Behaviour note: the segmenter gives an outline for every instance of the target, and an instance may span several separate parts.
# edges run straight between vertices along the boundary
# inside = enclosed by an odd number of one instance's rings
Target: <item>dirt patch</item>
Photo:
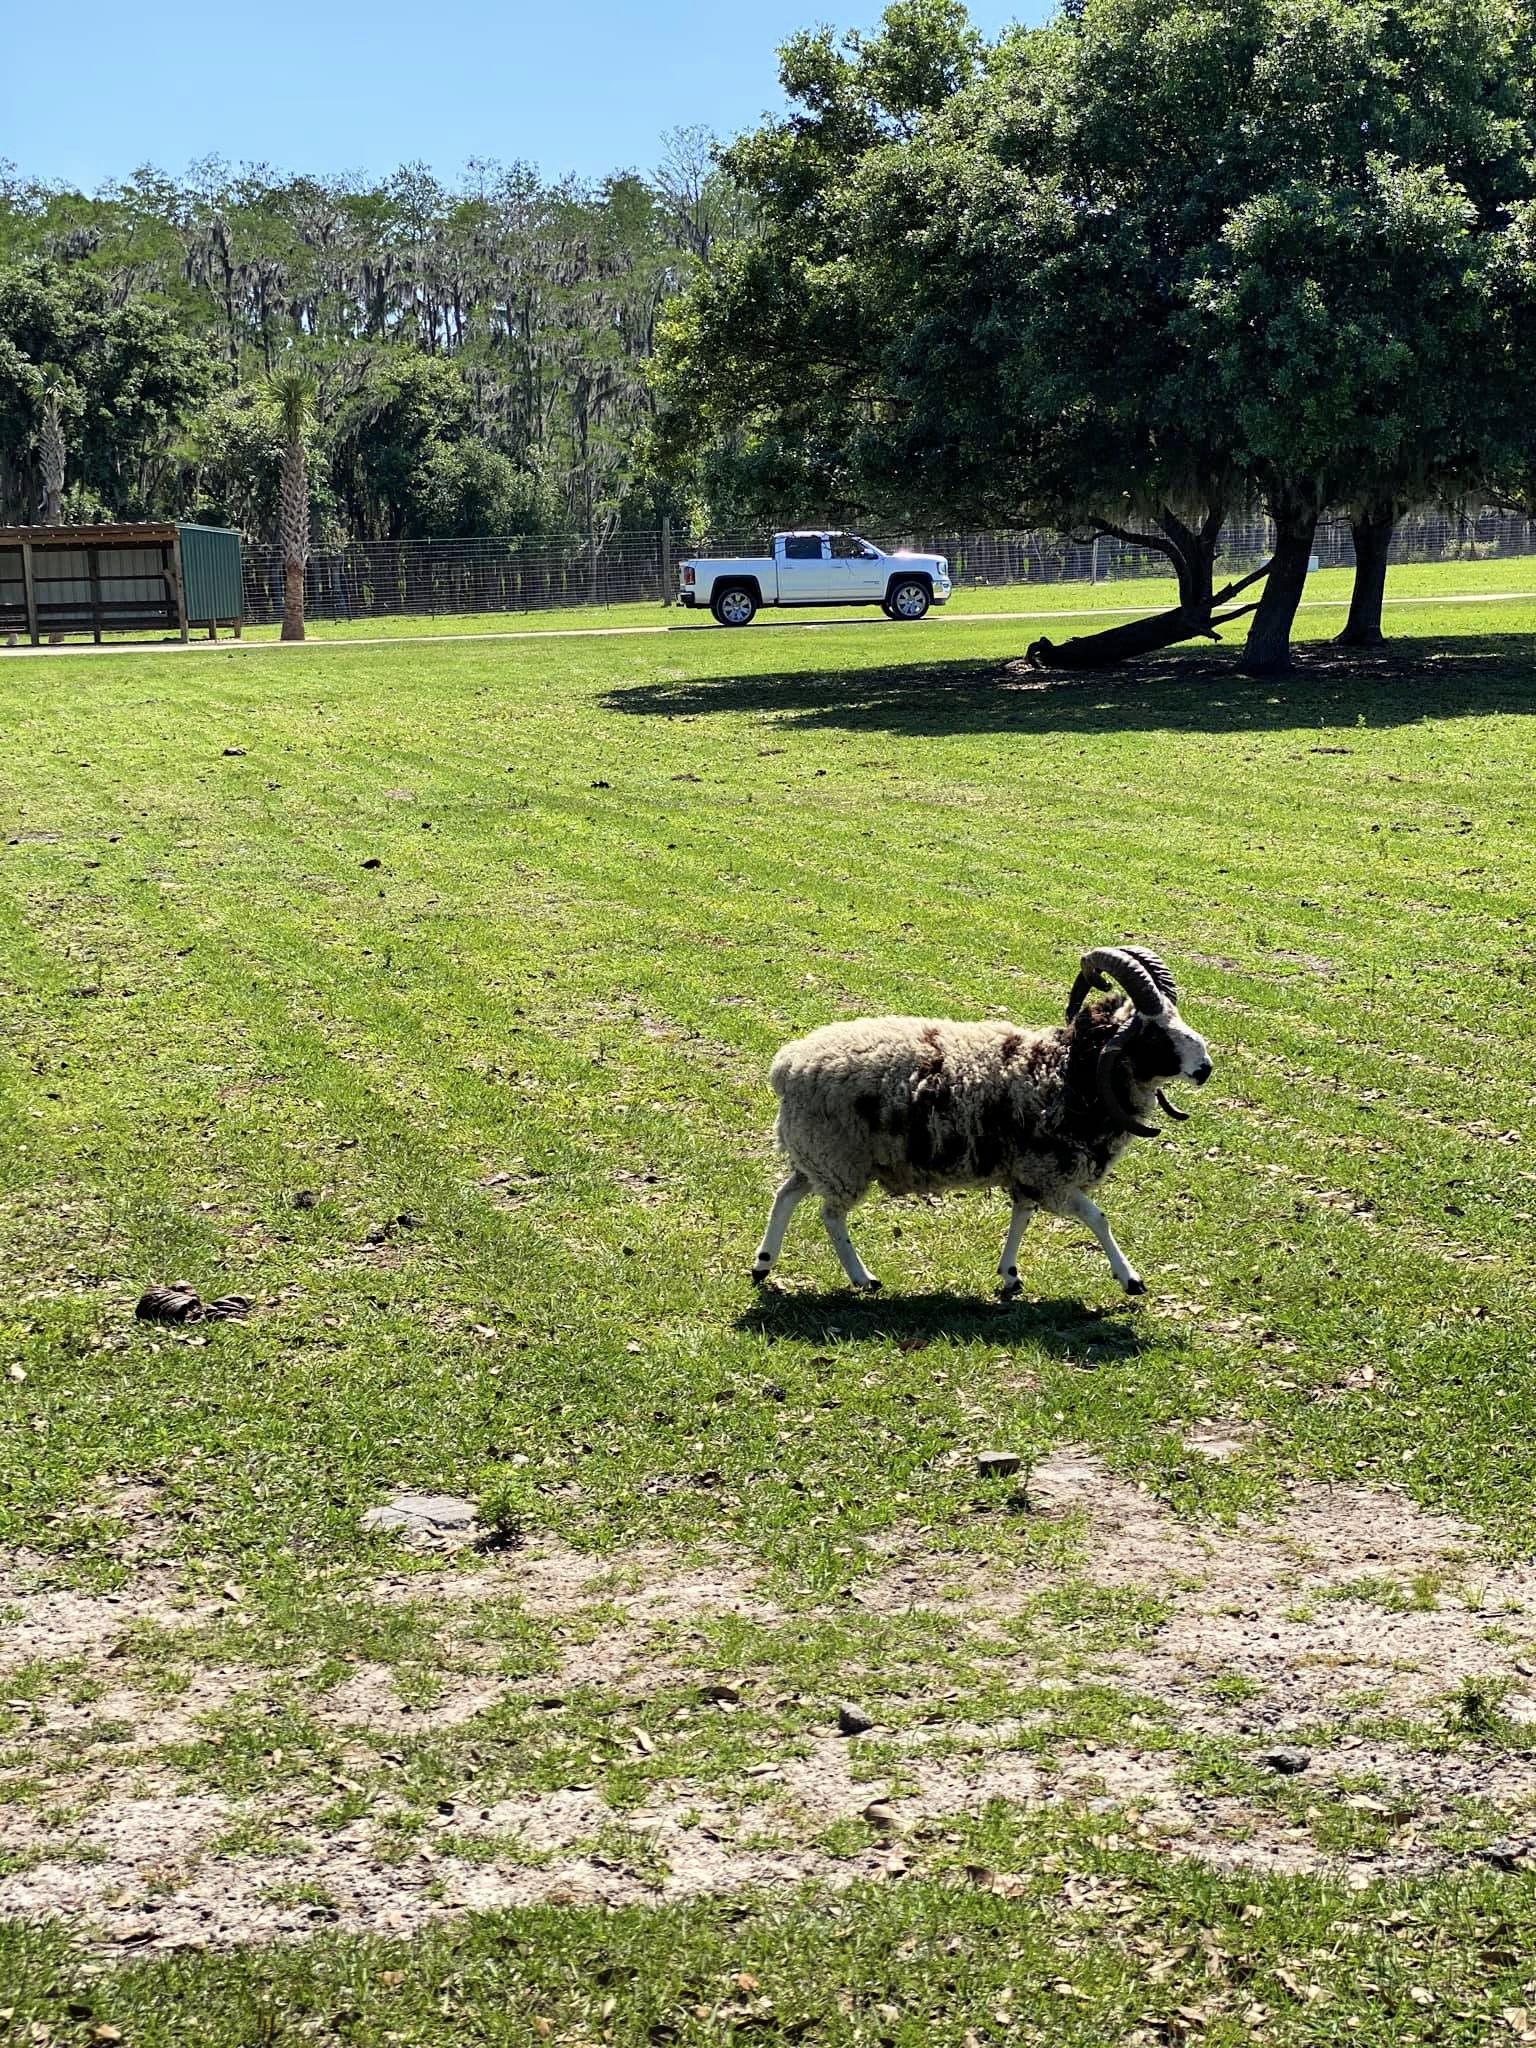
[[[463,1725],[497,1702],[508,1689],[503,1682],[491,1677],[441,1674],[439,1695],[430,1706],[418,1706],[401,1698],[392,1669],[381,1664],[364,1664],[315,1704],[316,1718],[335,1725],[415,1733]]]
[[[120,1652],[127,1632],[146,1625],[172,1629],[194,1628],[217,1611],[214,1603],[194,1601],[182,1592],[171,1574],[140,1570],[131,1589],[119,1593],[89,1594],[67,1589],[39,1587],[38,1582],[48,1569],[45,1560],[21,1557],[0,1569],[0,1675],[36,1660],[105,1660]]]
[[[1195,1526],[1085,1452],[1061,1449],[1027,1475],[1037,1543],[1024,1567],[977,1559],[911,1529],[880,1540],[879,1568],[857,1588],[852,1612],[934,1610],[978,1628],[1021,1613],[1049,1589],[1149,1592],[1159,1607],[1130,1648],[1074,1636],[1069,1676],[1023,1633],[1011,1675],[1067,1698],[1081,1682],[1123,1692],[1133,1741],[1040,1748],[1050,1712],[987,1724],[947,1719],[866,1737],[800,1736],[730,1779],[652,1784],[644,1810],[619,1815],[593,1786],[526,1793],[481,1807],[469,1792],[395,1831],[398,1794],[380,1790],[368,1815],[336,1828],[315,1805],[224,1798],[170,1776],[155,1754],[250,1686],[250,1673],[202,1671],[182,1695],[155,1698],[119,1685],[90,1701],[41,1700],[22,1739],[44,1753],[59,1736],[58,1799],[80,1815],[66,1833],[0,1804],[0,1845],[24,1863],[0,1881],[0,1913],[79,1917],[95,1941],[122,1952],[181,1944],[220,1946],[298,1936],[324,1926],[404,1932],[444,1913],[540,1900],[628,1902],[947,1869],[961,1855],[962,1823],[998,1800],[1016,1808],[1086,1810],[1171,1853],[1266,1871],[1341,1870],[1351,1883],[1444,1865],[1459,1822],[1475,1811],[1522,1831],[1536,1811],[1536,1757],[1474,1739],[1477,1722],[1451,1705],[1459,1686],[1490,1712],[1536,1716],[1536,1568],[1483,1562],[1474,1531],[1391,1490],[1298,1484],[1274,1520]],[[429,1606],[456,1661],[431,1706],[412,1706],[389,1666],[364,1663],[311,1705],[323,1723],[389,1735],[469,1726],[498,1700],[533,1683],[555,1692],[584,1686],[642,1693],[684,1681],[676,1624],[732,1614],[787,1620],[740,1558],[644,1548],[614,1563],[543,1541],[486,1563],[391,1573],[362,1597]],[[39,1591],[36,1562],[7,1575],[20,1620],[5,1645],[13,1660],[68,1659],[107,1671],[133,1624],[197,1619],[165,1580],[113,1597]],[[499,1599],[591,1639],[569,1642],[556,1680],[510,1681],[481,1666],[471,1617]],[[1224,1736],[1254,1758],[1287,1734],[1309,1750],[1305,1772],[1256,1794],[1214,1790],[1184,1762],[1180,1733]],[[1211,1417],[1185,1432],[1191,1456],[1238,1456],[1244,1434]],[[1320,1847],[1309,1804],[1358,1822],[1361,1847],[1340,1853]],[[81,1777],[79,1746],[94,1722],[118,1720],[133,1730],[120,1749],[97,1744]],[[1383,1716],[1420,1725],[1433,1741],[1382,1740]],[[243,1830],[266,1834],[265,1851],[239,1847]]]

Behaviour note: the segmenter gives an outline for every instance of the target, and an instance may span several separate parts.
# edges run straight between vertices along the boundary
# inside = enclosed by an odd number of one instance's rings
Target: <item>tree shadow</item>
[[[1082,1363],[1105,1363],[1133,1358],[1147,1347],[1134,1309],[1124,1306],[1107,1309],[1085,1304],[1080,1298],[1058,1297],[1001,1303],[995,1295],[946,1291],[862,1296],[849,1289],[793,1293],[770,1287],[759,1293],[733,1324],[737,1330],[771,1339],[832,1343],[880,1339],[909,1344],[945,1339],[984,1340],[993,1343],[1030,1344]]]
[[[604,696],[605,708],[628,715],[670,718],[745,713],[794,726],[922,735],[1199,731],[1209,733],[1325,726],[1395,727],[1432,718],[1536,712],[1536,638],[1520,633],[1391,642],[1381,653],[1304,642],[1293,674],[1263,682],[1238,675],[1229,656],[1198,649],[1177,650],[1122,670],[1070,676],[1032,670],[1021,660],[903,660],[693,678],[620,687]]]

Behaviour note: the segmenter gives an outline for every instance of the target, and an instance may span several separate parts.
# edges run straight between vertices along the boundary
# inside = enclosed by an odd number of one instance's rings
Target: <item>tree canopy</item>
[[[643,459],[653,403],[645,375],[661,308],[745,223],[743,195],[718,170],[703,130],[671,135],[652,175],[619,174],[595,186],[544,181],[526,167],[475,163],[456,187],[410,165],[380,185],[205,163],[179,181],[149,169],[95,196],[36,184],[0,164],[0,269],[6,305],[45,290],[109,323],[114,346],[161,353],[163,372],[143,375],[162,408],[156,462],[143,464],[131,421],[115,465],[89,451],[82,417],[65,419],[71,480],[115,516],[152,510],[231,518],[266,538],[274,532],[279,445],[264,393],[268,377],[296,364],[315,384],[313,484],[318,521],[334,533],[365,537],[550,527],[587,532],[657,516],[670,503]],[[40,500],[33,379],[14,368],[0,373],[0,482],[11,516],[29,516]],[[56,321],[45,333],[34,324],[12,345],[38,371],[76,345]]]
[[[872,39],[797,38],[784,51],[783,81],[795,110],[733,146],[725,161],[758,208],[762,227],[671,311],[662,346],[660,446],[745,511],[796,501],[804,513],[1133,530],[1172,556],[1182,595],[1166,637],[1211,623],[1213,541],[1225,512],[1261,502],[1274,513],[1281,540],[1249,658],[1280,663],[1315,519],[1326,504],[1353,510],[1493,487],[1531,431],[1515,335],[1528,284],[1529,209],[1536,182],[1530,17],[1503,0],[1088,0],[1070,16],[981,48],[952,0],[903,0]],[[901,90],[893,45],[921,50],[922,102]]]

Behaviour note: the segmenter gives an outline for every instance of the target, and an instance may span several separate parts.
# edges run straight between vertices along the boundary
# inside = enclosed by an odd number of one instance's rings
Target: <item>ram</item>
[[[896,1196],[972,1187],[1002,1187],[1013,1207],[999,1268],[1004,1300],[1021,1293],[1017,1250],[1035,1209],[1081,1221],[1095,1236],[1128,1295],[1146,1291],[1090,1195],[1134,1138],[1161,1135],[1147,1120],[1156,1103],[1180,1122],[1187,1118],[1168,1101],[1161,1084],[1181,1078],[1202,1087],[1213,1069],[1206,1044],[1178,1015],[1175,981],[1160,959],[1142,946],[1096,948],[1084,954],[1062,1026],[1030,1030],[1005,1022],[958,1022],[892,1017],[833,1023],[782,1047],[768,1078],[779,1102],[775,1139],[791,1170],[777,1192],[751,1277],[762,1284],[777,1262],[789,1221],[802,1200],[815,1193],[834,1250],[855,1289],[877,1289],[849,1236],[847,1212],[875,1185]]]

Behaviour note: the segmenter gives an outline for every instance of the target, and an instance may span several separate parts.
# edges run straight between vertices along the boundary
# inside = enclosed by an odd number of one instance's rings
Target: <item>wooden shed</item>
[[[25,634],[34,646],[53,635],[89,633],[98,644],[105,633],[159,632],[187,639],[192,628],[205,628],[212,639],[221,625],[240,633],[244,609],[240,535],[226,530],[183,524],[124,524],[93,526],[0,528],[0,641]]]

